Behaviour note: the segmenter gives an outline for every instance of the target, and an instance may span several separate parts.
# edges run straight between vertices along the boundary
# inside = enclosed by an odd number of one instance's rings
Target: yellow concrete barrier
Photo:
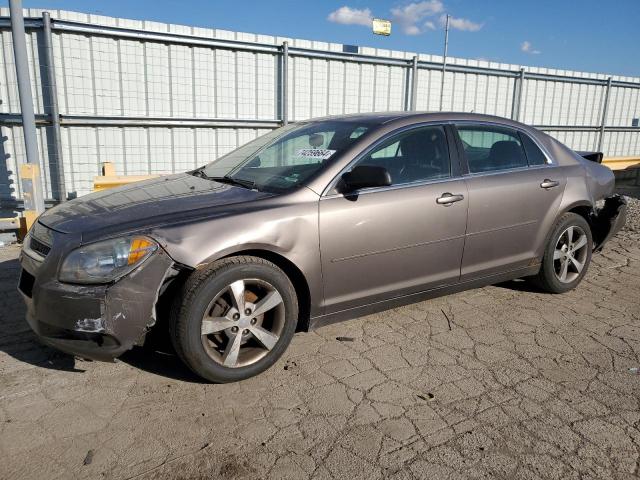
[[[624,170],[631,167],[640,167],[640,157],[634,156],[630,156],[628,157],[608,157],[603,160],[603,164],[610,168],[612,170]]]
[[[0,218],[0,231],[5,230],[18,230],[20,227],[20,219],[17,217],[12,217],[8,218]]]
[[[117,187],[144,180],[158,177],[159,175],[116,175],[115,170],[115,166],[110,162],[105,162],[102,167],[102,175],[94,177],[93,187],[94,191],[99,191]]]

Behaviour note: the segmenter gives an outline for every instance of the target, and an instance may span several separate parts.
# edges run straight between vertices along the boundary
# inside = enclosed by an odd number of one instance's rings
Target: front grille
[[[29,246],[31,250],[32,250],[44,257],[46,257],[49,253],[51,249],[51,247],[45,244],[39,240],[33,237],[31,237]]]

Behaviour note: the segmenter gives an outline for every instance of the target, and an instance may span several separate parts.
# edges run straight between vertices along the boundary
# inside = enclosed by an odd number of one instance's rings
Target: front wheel
[[[586,273],[592,256],[593,244],[590,226],[584,218],[574,213],[566,213],[556,223],[547,244],[544,255],[540,272],[536,278],[536,283],[543,289],[552,293],[563,293],[576,287],[580,282]]]
[[[258,374],[272,366],[284,352],[294,335],[298,314],[298,303],[294,288],[285,273],[272,263],[258,257],[240,256],[221,260],[205,270],[195,272],[186,281],[172,311],[171,328],[172,341],[179,356],[196,374],[210,381],[224,383],[242,380]]]

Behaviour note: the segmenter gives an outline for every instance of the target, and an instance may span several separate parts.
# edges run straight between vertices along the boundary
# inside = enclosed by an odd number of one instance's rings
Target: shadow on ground
[[[531,281],[523,279],[517,279],[495,284],[494,286],[520,292],[539,293],[545,293]]]
[[[135,347],[121,356],[119,360],[137,369],[160,376],[191,383],[208,383],[197,376],[172,352],[153,349],[152,347],[147,346],[143,347]]]

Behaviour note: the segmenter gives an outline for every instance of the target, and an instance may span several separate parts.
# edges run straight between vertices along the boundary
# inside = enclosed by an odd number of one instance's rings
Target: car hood
[[[181,222],[200,217],[208,217],[233,210],[241,204],[272,196],[271,194],[208,180],[185,173],[156,178],[121,187],[94,193],[61,204],[49,210],[40,217],[39,221],[46,226],[62,233],[82,233],[84,239],[86,235],[93,236],[98,233],[105,234],[116,231],[124,232]]]

